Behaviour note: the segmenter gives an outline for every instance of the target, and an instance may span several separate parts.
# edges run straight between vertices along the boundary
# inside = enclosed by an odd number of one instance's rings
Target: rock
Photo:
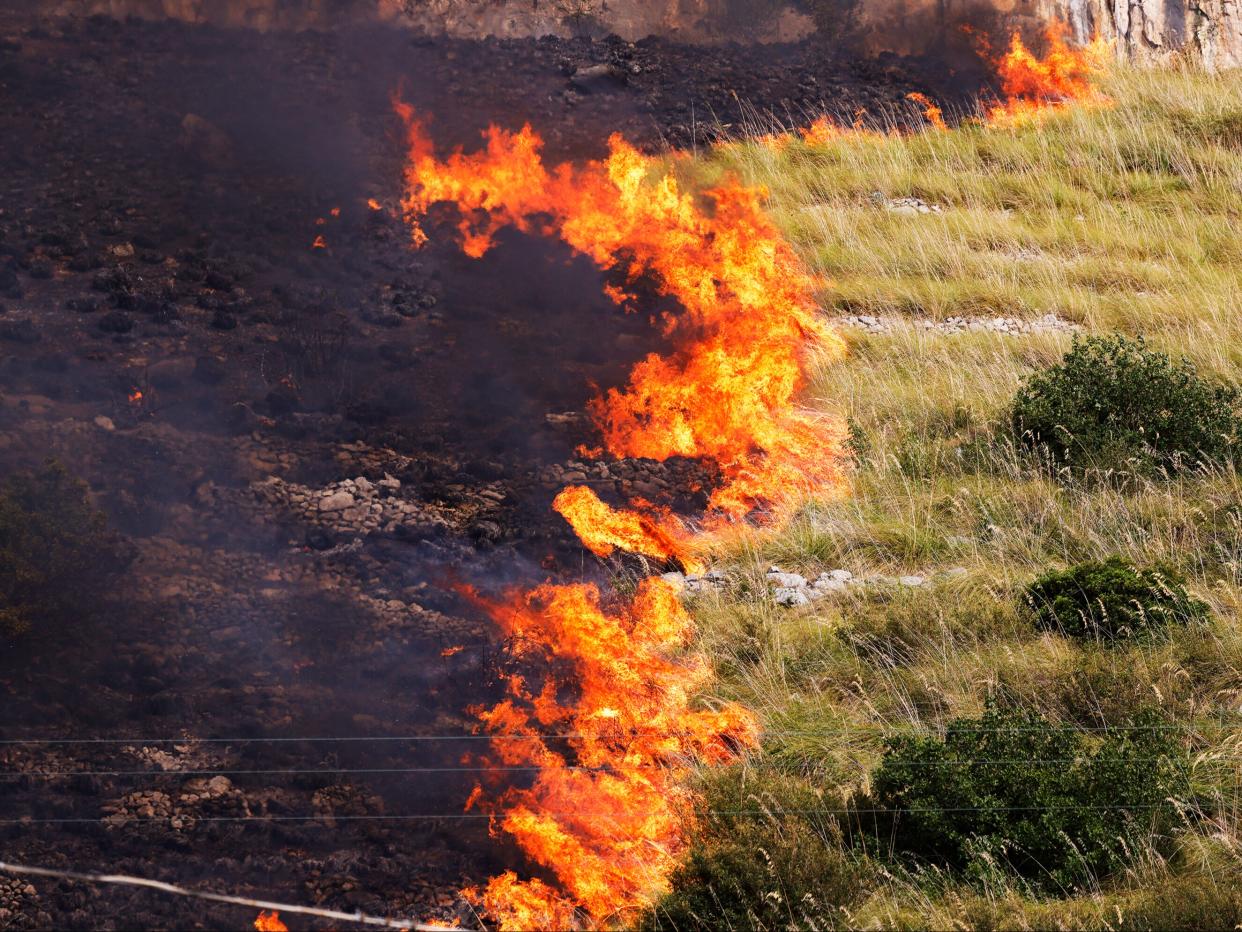
[[[106,431],[115,431],[115,425],[111,418],[101,415],[93,418],[93,423],[100,428]]]
[[[775,572],[769,571],[766,577],[770,585],[783,588],[790,588],[799,589],[807,586],[807,580],[803,576],[793,573]]]
[[[945,569],[941,575],[951,579],[961,578],[962,577],[967,576],[969,571],[965,567],[958,566]]]
[[[918,575],[907,575],[899,577],[897,581],[900,585],[908,587],[917,587],[923,585],[925,581],[925,577]]]
[[[825,593],[837,591],[844,591],[848,586],[847,581],[843,579],[837,578],[827,573],[818,576],[812,585],[813,589],[821,593]]]
[[[785,587],[777,587],[774,592],[774,598],[778,605],[788,607],[792,607],[806,604],[810,602],[810,598],[806,592],[801,588]]]
[[[1130,58],[1150,62],[1167,61],[1178,52],[1189,52],[1209,70],[1216,71],[1242,66],[1242,11],[1233,0],[1209,0],[1188,4],[1173,4],[1158,0],[1135,0],[1126,4],[1105,0],[1041,0],[1032,9],[1036,16],[1068,22],[1077,43],[1088,43],[1097,31],[1106,39],[1115,40],[1120,51]]]
[[[369,480],[364,477],[360,476],[354,480],[354,486],[357,490],[365,495],[373,491],[374,486]]]
[[[133,245],[129,243],[120,243],[109,248],[109,252],[114,256],[120,258],[127,258],[135,256],[135,250]]]
[[[687,581],[687,577],[683,574],[679,572],[671,572],[662,574],[661,578],[675,588],[679,590],[686,588]]]
[[[344,490],[340,490],[326,495],[320,499],[318,508],[322,512],[330,512],[341,511],[353,507],[355,503],[354,495]]]

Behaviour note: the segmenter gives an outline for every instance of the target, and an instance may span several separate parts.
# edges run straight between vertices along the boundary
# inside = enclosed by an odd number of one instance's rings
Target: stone
[[[355,502],[354,496],[350,493],[343,490],[325,495],[319,502],[319,510],[322,512],[330,512],[341,511],[354,506]]]
[[[115,425],[111,418],[101,415],[93,418],[93,423],[98,427],[106,431],[115,431]]]
[[[354,480],[354,485],[357,490],[364,493],[370,493],[374,487],[372,483],[364,477],[360,476]]]
[[[766,578],[771,585],[782,588],[802,588],[807,586],[807,580],[799,574],[794,573],[774,572],[769,571]]]
[[[777,587],[774,592],[774,598],[778,605],[789,607],[794,607],[800,605],[808,604],[811,600],[807,593],[802,588],[784,587]]]
[[[918,575],[907,575],[898,578],[898,583],[903,586],[910,587],[917,587],[923,585],[925,581],[925,577]]]

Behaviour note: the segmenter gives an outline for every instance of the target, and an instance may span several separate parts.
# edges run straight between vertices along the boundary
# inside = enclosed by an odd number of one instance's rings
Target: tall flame
[[[729,703],[714,709],[694,708],[692,698],[710,677],[710,666],[702,655],[675,656],[692,636],[692,623],[672,585],[657,577],[643,580],[631,604],[610,610],[593,584],[546,586],[485,606],[504,633],[550,661],[548,668],[563,671],[532,683],[520,674],[509,678],[507,699],[492,708],[474,710],[494,739],[492,753],[495,764],[538,767],[538,775],[530,789],[508,789],[492,802],[499,828],[513,836],[533,860],[552,872],[561,889],[506,873],[468,894],[507,929],[567,928],[606,923],[624,913],[644,908],[666,888],[666,880],[685,846],[693,797],[684,785],[694,761],[721,764],[757,743],[757,725],[750,712]]]
[[[458,235],[465,254],[483,256],[503,226],[559,238],[604,269],[618,269],[633,282],[646,275],[683,310],[664,324],[677,349],[668,356],[650,354],[633,369],[626,386],[596,397],[589,407],[608,451],[616,456],[709,458],[723,477],[709,499],[716,522],[739,518],[761,508],[783,514],[804,488],[842,489],[840,426],[797,409],[795,398],[805,381],[808,344],[829,359],[843,354],[843,341],[825,325],[812,298],[816,285],[761,208],[762,193],[731,182],[701,194],[685,191],[674,176],[615,135],[603,161],[544,167],[539,136],[528,126],[515,133],[490,127],[482,151],[440,157],[409,106],[395,103],[407,126],[409,150],[403,207],[416,247],[428,241],[421,224],[432,205],[446,201],[459,207]],[[757,743],[757,720],[737,705],[700,708],[693,699],[711,676],[706,657],[686,650],[693,626],[671,583],[656,577],[642,581],[630,605],[607,605],[594,585],[547,585],[485,606],[500,627],[528,652],[548,660],[541,682],[514,673],[504,702],[472,710],[493,738],[491,756],[498,764],[538,768],[533,786],[504,790],[487,801],[495,823],[556,879],[556,885],[506,872],[467,894],[507,929],[564,928],[609,924],[654,902],[686,846],[694,796],[684,786],[694,765],[726,763]],[[586,486],[562,489],[554,504],[592,551],[604,557],[619,548],[699,568],[690,554],[693,536],[671,513],[636,499],[628,511],[611,508]],[[631,298],[615,285],[609,295],[621,303]],[[479,787],[470,802],[488,798]]]
[[[1105,68],[1111,44],[1098,37],[1082,48],[1068,45],[1066,25],[1054,21],[1045,28],[1047,50],[1041,59],[1027,48],[1016,30],[1012,35],[1008,49],[995,63],[1003,97],[1001,101],[988,107],[986,116],[989,123],[1001,126],[1011,126],[1029,122],[1044,114],[1076,103],[1103,102],[1107,99],[1097,89],[1097,80]]]
[[[805,380],[809,344],[827,358],[843,356],[845,343],[824,323],[813,297],[817,285],[761,207],[762,192],[730,182],[699,196],[683,190],[675,177],[614,134],[606,160],[545,168],[541,155],[542,140],[528,125],[514,133],[492,126],[485,132],[486,148],[469,155],[459,151],[441,160],[409,106],[396,103],[407,124],[410,153],[403,206],[417,246],[427,240],[420,223],[433,203],[449,201],[460,207],[458,227],[462,251],[479,258],[493,246],[495,233],[506,225],[559,238],[606,270],[623,265],[631,281],[650,274],[663,292],[676,298],[685,311],[665,324],[678,349],[668,356],[651,354],[635,366],[624,389],[613,389],[591,402],[590,410],[611,455],[664,460],[674,456],[712,459],[724,480],[711,496],[710,507],[719,518],[738,518],[760,507],[783,509],[805,488],[841,489],[840,426],[800,410],[794,401]]]

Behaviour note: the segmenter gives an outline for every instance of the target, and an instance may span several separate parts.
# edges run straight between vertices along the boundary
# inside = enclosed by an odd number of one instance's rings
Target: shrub
[[[0,487],[0,637],[11,638],[39,627],[60,623],[91,608],[112,576],[128,565],[129,557],[116,537],[107,530],[105,518],[87,502],[85,486],[70,477],[62,465],[50,460],[39,472],[11,475]]]
[[[1060,363],[1030,378],[1017,394],[1012,410],[1012,424],[1022,443],[1032,448],[1046,450],[1055,462],[1077,467],[1132,468],[1146,472],[1159,468],[1176,469],[1201,461],[1224,461],[1237,451],[1242,424],[1236,411],[1237,392],[1230,387],[1208,383],[1188,361],[1172,362],[1167,355],[1148,349],[1143,341],[1118,335],[1077,340]]]
[[[1062,571],[1051,571],[1035,579],[1025,590],[1024,599],[1031,610],[1039,627],[1082,638],[1129,637],[1156,632],[1169,626],[1206,618],[1209,610],[1206,604],[1193,598],[1187,593],[1182,578],[1173,571],[1149,569],[1140,570],[1118,556],[1104,561],[1084,563]]]
[[[686,861],[672,875],[670,892],[637,925],[644,930],[788,929],[825,927],[831,923],[818,921],[820,913],[836,914],[836,905],[850,902],[863,890],[865,868],[860,868],[842,843],[841,831],[830,814],[837,804],[826,800],[803,780],[768,771],[749,790],[742,783],[740,769],[723,777],[718,785],[709,789],[705,803],[711,808],[695,833],[695,842]]]
[[[980,719],[960,719],[950,724],[943,739],[903,736],[889,739],[882,763],[875,773],[869,804],[879,812],[873,827],[896,849],[961,870],[974,879],[1013,874],[1036,891],[1079,888],[1124,866],[1127,854],[1148,843],[1160,846],[1173,826],[1175,811],[1170,799],[1186,792],[1184,756],[1157,716],[1146,712],[1099,740],[1053,724],[1039,716],[990,707]]]

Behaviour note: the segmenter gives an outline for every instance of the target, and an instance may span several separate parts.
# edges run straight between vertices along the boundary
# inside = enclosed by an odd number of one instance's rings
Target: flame
[[[441,650],[441,656],[445,658],[452,657],[465,650],[464,645],[451,645],[453,646],[446,647]]]
[[[1067,43],[1068,28],[1062,23],[1054,21],[1046,27],[1044,35],[1048,48],[1042,59],[1029,51],[1016,31],[1012,34],[1008,50],[995,63],[1003,97],[1001,101],[988,107],[985,121],[996,126],[1013,126],[1028,123],[1046,114],[1076,103],[1107,102],[1096,86],[1097,79],[1105,69],[1111,44],[1098,36],[1088,45],[1076,48]],[[986,55],[986,44],[981,44]]]
[[[253,923],[254,928],[260,932],[288,932],[287,926],[280,920],[278,912],[274,911],[262,911]]]
[[[144,396],[143,392],[137,388],[133,388],[127,397],[130,404],[135,406],[139,405],[143,402]]]
[[[339,218],[341,211],[340,207],[334,207],[330,209],[330,216],[334,218]]]
[[[665,560],[676,559],[690,572],[702,571],[702,565],[689,554],[689,533],[683,524],[667,510],[648,505],[646,514],[636,511],[617,511],[601,501],[592,489],[581,486],[572,486],[562,490],[554,499],[553,508],[565,518],[585,545],[597,556],[608,557],[617,549]]]
[[[924,117],[929,125],[933,128],[939,130],[947,129],[943,116],[943,109],[924,94],[917,92],[912,92],[906,95],[907,99],[919,105],[923,108]]]
[[[657,577],[642,581],[630,605],[609,609],[593,584],[545,586],[484,605],[503,631],[552,662],[542,682],[528,682],[523,674],[510,677],[507,698],[491,709],[473,709],[491,735],[521,735],[530,740],[495,741],[491,754],[497,764],[540,768],[530,788],[510,788],[486,804],[496,815],[498,829],[514,837],[533,860],[553,873],[560,889],[507,872],[466,894],[508,929],[581,927],[584,923],[603,924],[650,904],[667,886],[667,877],[686,847],[694,796],[684,785],[694,761],[723,764],[757,743],[757,725],[751,713],[731,703],[711,709],[693,707],[692,698],[709,680],[710,668],[702,654],[680,654],[692,635],[692,624],[672,585]]]
[[[819,283],[804,268],[762,208],[762,192],[731,182],[702,193],[684,191],[674,175],[614,134],[606,160],[545,168],[541,155],[542,140],[528,125],[516,132],[489,127],[484,150],[470,154],[458,151],[441,160],[409,105],[395,103],[407,126],[409,151],[403,207],[416,246],[427,240],[420,223],[435,202],[454,202],[461,211],[457,226],[462,251],[475,258],[485,254],[504,225],[559,238],[606,270],[622,266],[631,281],[650,274],[660,291],[679,300],[684,313],[665,323],[678,348],[668,356],[650,354],[631,371],[628,384],[596,398],[588,407],[611,455],[665,460],[676,455],[715,461],[723,479],[709,501],[718,519],[738,518],[760,508],[781,512],[807,487],[843,489],[839,425],[800,411],[794,400],[805,383],[809,342],[827,359],[844,355],[844,343],[819,313],[813,296]]]
[[[312,249],[327,249],[327,244],[325,238],[321,235],[317,235],[312,243]]]
[[[382,205],[374,198],[368,198],[366,203],[369,209],[373,211],[378,211],[382,210]]]

